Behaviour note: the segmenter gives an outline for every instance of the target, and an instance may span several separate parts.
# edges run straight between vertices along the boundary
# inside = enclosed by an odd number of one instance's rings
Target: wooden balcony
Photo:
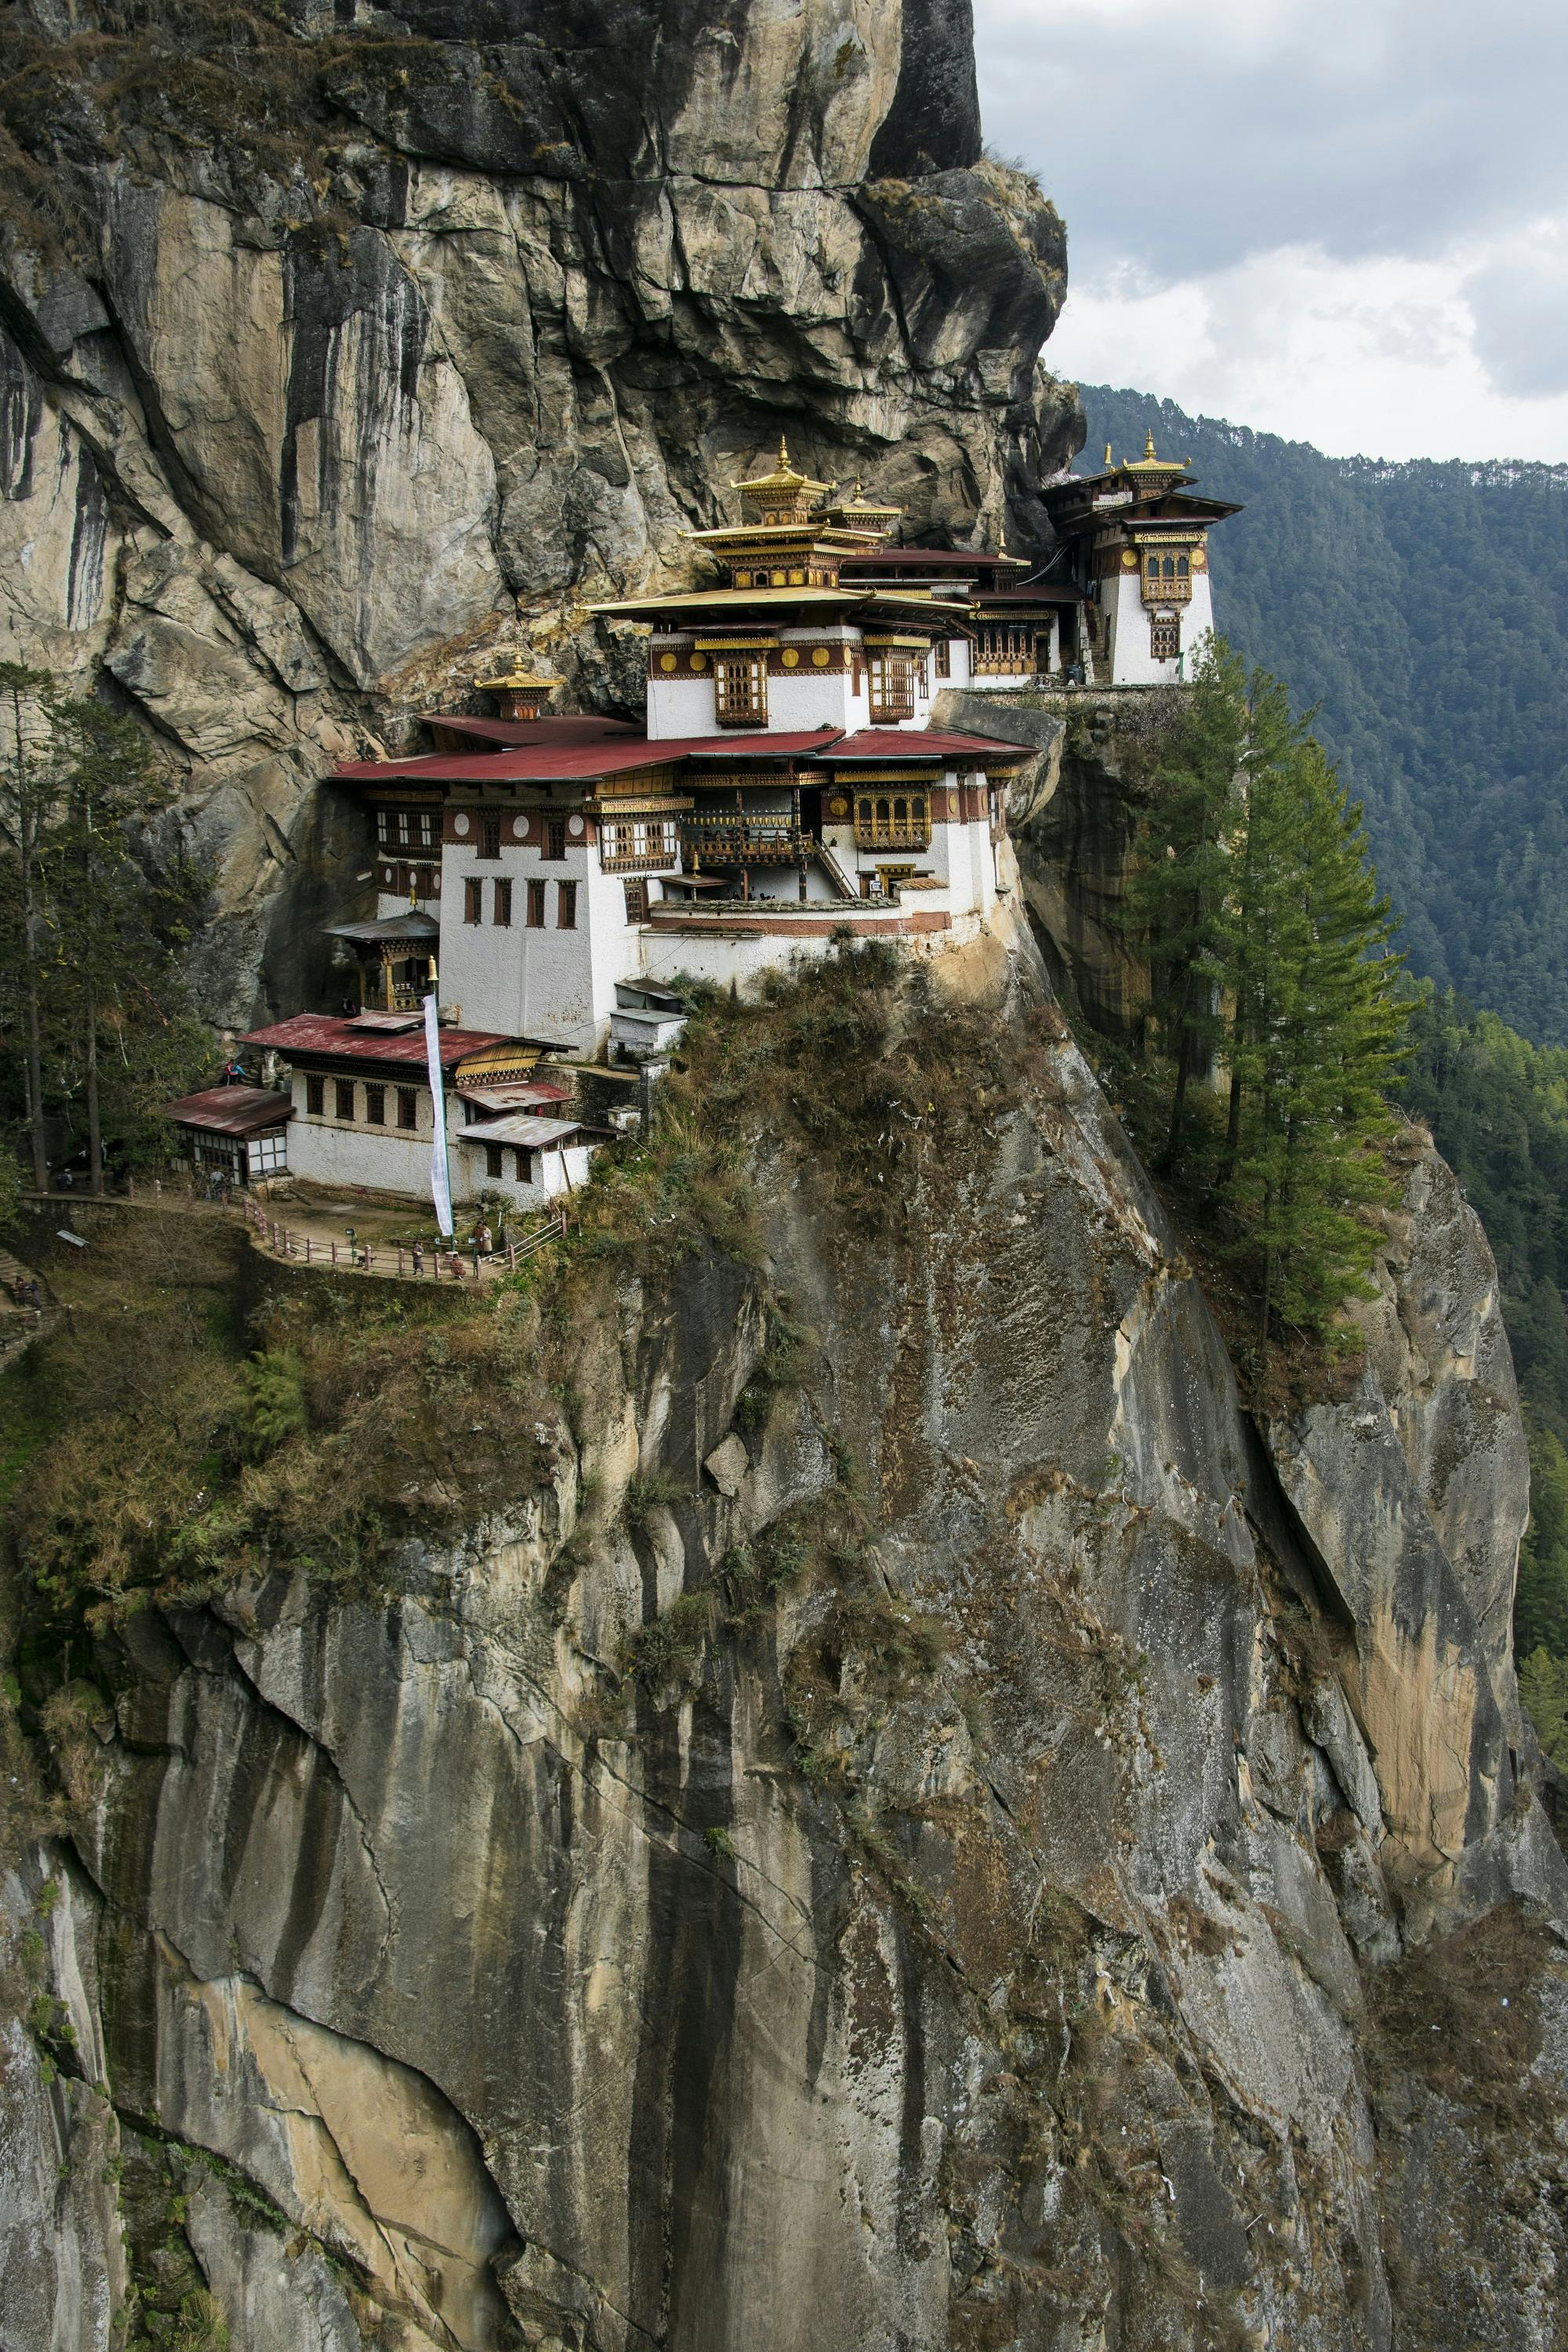
[[[678,871],[679,866],[679,854],[676,847],[641,854],[616,854],[606,851],[601,854],[601,870],[607,874],[637,874]]]
[[[1155,580],[1145,573],[1142,584],[1142,602],[1147,607],[1185,603],[1191,601],[1192,588],[1191,578]]]
[[[857,819],[854,830],[857,847],[863,850],[928,850],[931,843],[931,825],[929,821],[908,821],[900,824],[889,820],[866,822]]]
[[[700,865],[730,866],[768,864],[800,865],[816,854],[816,837],[797,827],[789,816],[746,815],[739,812],[724,812],[689,818],[681,823],[681,839],[694,871]]]

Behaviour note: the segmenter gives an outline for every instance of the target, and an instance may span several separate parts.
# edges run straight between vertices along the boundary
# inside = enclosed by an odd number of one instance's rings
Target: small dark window
[[[481,833],[480,855],[489,860],[500,856],[501,835],[501,819],[500,814],[483,814],[480,820]]]
[[[516,1147],[516,1181],[521,1184],[532,1184],[535,1181],[533,1150],[527,1147]]]
[[[512,919],[512,882],[509,879],[496,879],[493,885],[493,923],[500,927],[510,927]]]
[[[503,1148],[499,1142],[485,1145],[486,1171],[487,1176],[492,1179],[500,1179],[503,1175]]]
[[[1184,554],[1177,559],[1176,569],[1177,578],[1185,579],[1190,576],[1190,565],[1188,557]]]
[[[468,924],[479,924],[482,919],[482,882],[479,877],[468,877],[465,882],[465,922]]]
[[[544,857],[550,862],[559,862],[564,858],[566,847],[566,829],[564,818],[552,818],[546,821]]]
[[[648,894],[646,880],[626,881],[624,886],[626,919],[628,923],[640,923],[646,920],[648,909]]]
[[[354,1117],[354,1082],[341,1080],[335,1081],[335,1096],[336,1116],[339,1119],[352,1121]]]
[[[572,881],[562,881],[557,884],[557,928],[563,930],[575,929],[577,919],[577,885]]]
[[[325,1078],[320,1075],[307,1074],[305,1081],[305,1097],[307,1115],[321,1116],[324,1114]]]
[[[542,880],[529,880],[527,887],[527,926],[531,928],[543,928],[546,919],[546,884]]]
[[[385,1125],[385,1090],[383,1086],[367,1084],[365,1089],[365,1118],[368,1124]]]
[[[417,1124],[417,1091],[411,1087],[398,1087],[397,1092],[397,1124],[400,1130],[416,1131]]]
[[[437,895],[437,869],[432,866],[426,865],[418,868],[418,896],[428,898]]]
[[[951,677],[951,643],[946,640],[938,640],[934,647],[935,676],[945,678]]]

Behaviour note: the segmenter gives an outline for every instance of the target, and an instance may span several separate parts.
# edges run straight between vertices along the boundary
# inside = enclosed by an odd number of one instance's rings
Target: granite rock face
[[[16,196],[0,245],[0,401],[5,419],[0,530],[15,650],[125,698],[187,779],[180,822],[216,870],[216,908],[198,968],[205,1010],[226,1022],[291,1009],[321,990],[320,903],[350,899],[366,846],[356,815],[317,788],[338,757],[404,734],[420,707],[460,707],[488,645],[522,640],[565,672],[569,707],[641,708],[640,643],[584,618],[577,597],[637,592],[685,573],[681,530],[719,520],[718,494],[787,429],[795,456],[825,478],[864,479],[907,508],[910,530],[1040,544],[1046,525],[1033,487],[1077,446],[1077,404],[1037,363],[1066,285],[1062,224],[1031,181],[982,154],[965,0],[663,5],[412,6],[345,25],[342,9],[297,5],[287,24],[191,5],[150,36],[141,13],[102,6],[89,23],[38,2],[13,26],[9,109]]]
[[[1563,1864],[1509,1747],[1512,1682],[1499,1637],[1526,1501],[1517,1421],[1486,1245],[1440,1165],[1413,1140],[1405,1202],[1390,1223],[1363,1391],[1261,1438],[1246,1418],[1198,1286],[1050,996],[1026,938],[947,975],[993,1003],[1018,1086],[898,1180],[898,1213],[869,1231],[806,1165],[765,1168],[765,1268],[709,1255],[602,1291],[556,1418],[531,1427],[516,1501],[454,1542],[405,1549],[384,1597],[347,1600],[282,1570],[192,1610],[134,1618],[100,1657],[115,1713],[63,1864],[125,2165],[120,2197],[135,2248],[151,2165],[181,2200],[174,2245],[226,2313],[236,2352],[310,2336],[325,2347],[795,2352],[1253,2344],[1546,2349],[1563,2242],[1555,1976],[1529,1940],[1564,1911]],[[1480,2002],[1543,2020],[1508,2087],[1534,2121],[1418,2071],[1436,2053],[1392,2034],[1388,1987],[1451,1934],[1504,1928]],[[769,1574],[849,1482],[872,1531],[865,1554]],[[756,1382],[778,1297],[806,1339],[798,1382]],[[1427,2294],[1417,2249],[1438,2242],[1472,2286],[1449,2303]],[[100,2342],[62,2294],[62,2345]]]

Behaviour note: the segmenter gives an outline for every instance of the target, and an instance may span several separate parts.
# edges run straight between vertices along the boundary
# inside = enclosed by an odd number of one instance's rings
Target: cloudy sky
[[[983,108],[992,149],[1027,161],[1067,218],[1072,290],[1047,357],[1058,373],[1158,393],[1192,410],[1311,441],[1334,455],[1568,457],[1568,0],[1190,0],[1184,9],[1160,0],[975,0]]]

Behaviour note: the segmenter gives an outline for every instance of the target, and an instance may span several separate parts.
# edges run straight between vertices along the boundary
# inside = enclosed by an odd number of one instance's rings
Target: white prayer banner
[[[433,992],[423,999],[428,1076],[433,1103],[434,1125],[431,1172],[431,1191],[440,1232],[448,1241],[454,1236],[437,999]]]

